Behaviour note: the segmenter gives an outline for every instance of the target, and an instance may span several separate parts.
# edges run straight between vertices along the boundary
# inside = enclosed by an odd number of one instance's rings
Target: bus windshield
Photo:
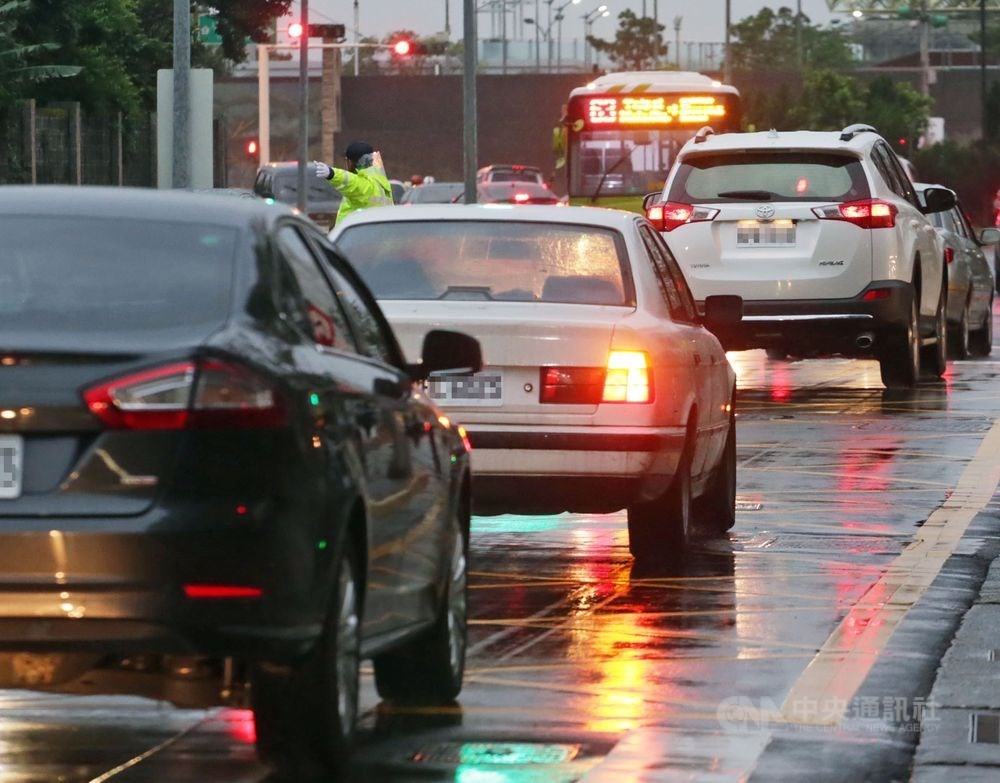
[[[601,130],[597,131],[584,131],[573,135],[571,142],[569,180],[569,191],[572,196],[589,197],[643,194],[662,186],[666,173],[680,148],[691,136],[691,131],[665,130]]]

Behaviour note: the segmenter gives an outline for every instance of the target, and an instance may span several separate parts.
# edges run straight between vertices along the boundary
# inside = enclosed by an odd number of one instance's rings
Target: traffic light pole
[[[308,113],[309,109],[308,52],[309,47],[307,30],[309,22],[308,11],[308,0],[300,0],[300,22],[303,28],[303,33],[299,42],[299,137],[297,171],[297,207],[302,213],[306,212],[307,202],[306,169],[309,158],[309,144]]]
[[[477,17],[476,0],[464,0],[463,22],[464,26],[463,112],[463,139],[464,201],[467,205],[477,203],[476,174],[478,165],[477,134],[477,47]]]
[[[173,59],[173,116],[172,151],[172,188],[187,189],[190,185],[190,115],[191,21],[189,0],[174,0]]]

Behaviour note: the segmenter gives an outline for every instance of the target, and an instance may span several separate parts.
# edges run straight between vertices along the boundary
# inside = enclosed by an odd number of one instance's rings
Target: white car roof
[[[840,131],[771,131],[764,132],[709,134],[702,142],[697,142],[693,139],[685,144],[679,155],[711,153],[721,151],[770,150],[845,151],[862,154],[881,138],[878,134],[870,132],[857,133],[847,140],[842,140]]]
[[[508,221],[575,224],[624,230],[640,216],[636,213],[606,208],[539,205],[489,204],[479,205],[432,204],[416,204],[403,207],[389,207],[366,209],[351,213],[333,229],[330,236],[335,236],[348,227],[368,223],[432,221]]]

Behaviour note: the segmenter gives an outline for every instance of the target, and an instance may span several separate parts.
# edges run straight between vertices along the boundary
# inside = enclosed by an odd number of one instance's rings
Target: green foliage
[[[48,81],[76,76],[81,72],[80,66],[72,66],[49,62],[36,64],[37,59],[55,57],[54,53],[60,49],[56,43],[43,40],[24,44],[16,32],[28,8],[28,0],[14,0],[0,4],[0,106],[7,105],[20,98],[27,97],[28,90]]]
[[[223,40],[222,48],[225,58],[234,62],[242,62],[246,56],[244,40],[248,37],[255,42],[266,42],[270,40],[273,21],[287,13],[293,0],[211,0],[211,6],[218,10],[217,29]]]
[[[756,70],[835,69],[848,68],[855,62],[848,42],[839,30],[823,29],[819,26],[811,25],[808,16],[797,14],[786,6],[776,10],[765,7],[755,15],[745,18],[731,27],[732,42],[731,46],[734,68]],[[801,63],[799,55],[798,35],[801,35]]]
[[[591,36],[587,40],[596,50],[607,54],[617,68],[621,70],[648,70],[658,68],[668,52],[668,46],[663,42],[662,33],[665,28],[648,17],[639,17],[630,10],[624,10],[618,15],[619,27],[612,42]]]
[[[907,82],[896,82],[888,77],[879,77],[868,84],[864,110],[858,121],[873,125],[900,153],[915,149],[919,137],[927,128],[929,112],[933,105],[933,99],[923,95]],[[905,140],[905,144],[901,144],[899,140]]]
[[[863,88],[855,78],[830,70],[809,71],[805,77],[802,91],[791,114],[799,128],[807,128],[813,130],[839,130],[848,125],[861,121],[861,114],[865,106],[865,96]]]
[[[969,210],[974,223],[980,226],[992,226],[992,202],[1000,181],[1000,145],[978,142],[968,145],[961,145],[954,141],[949,140],[914,152],[911,157],[919,172],[921,181],[944,184],[955,189],[964,205]]]

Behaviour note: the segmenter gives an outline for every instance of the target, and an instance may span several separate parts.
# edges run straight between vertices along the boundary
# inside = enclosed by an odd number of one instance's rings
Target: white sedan
[[[638,558],[660,557],[683,549],[695,527],[718,535],[735,524],[735,376],[717,339],[703,324],[732,328],[742,315],[740,297],[708,297],[705,316],[700,318],[682,272],[658,232],[640,215],[614,210],[577,207],[417,205],[407,209],[372,209],[354,213],[330,233],[373,291],[408,355],[418,353],[425,333],[440,327],[468,332],[481,342],[488,367],[476,375],[432,375],[426,393],[468,430],[473,448],[474,506],[478,513],[610,512],[627,507],[631,552]]]

